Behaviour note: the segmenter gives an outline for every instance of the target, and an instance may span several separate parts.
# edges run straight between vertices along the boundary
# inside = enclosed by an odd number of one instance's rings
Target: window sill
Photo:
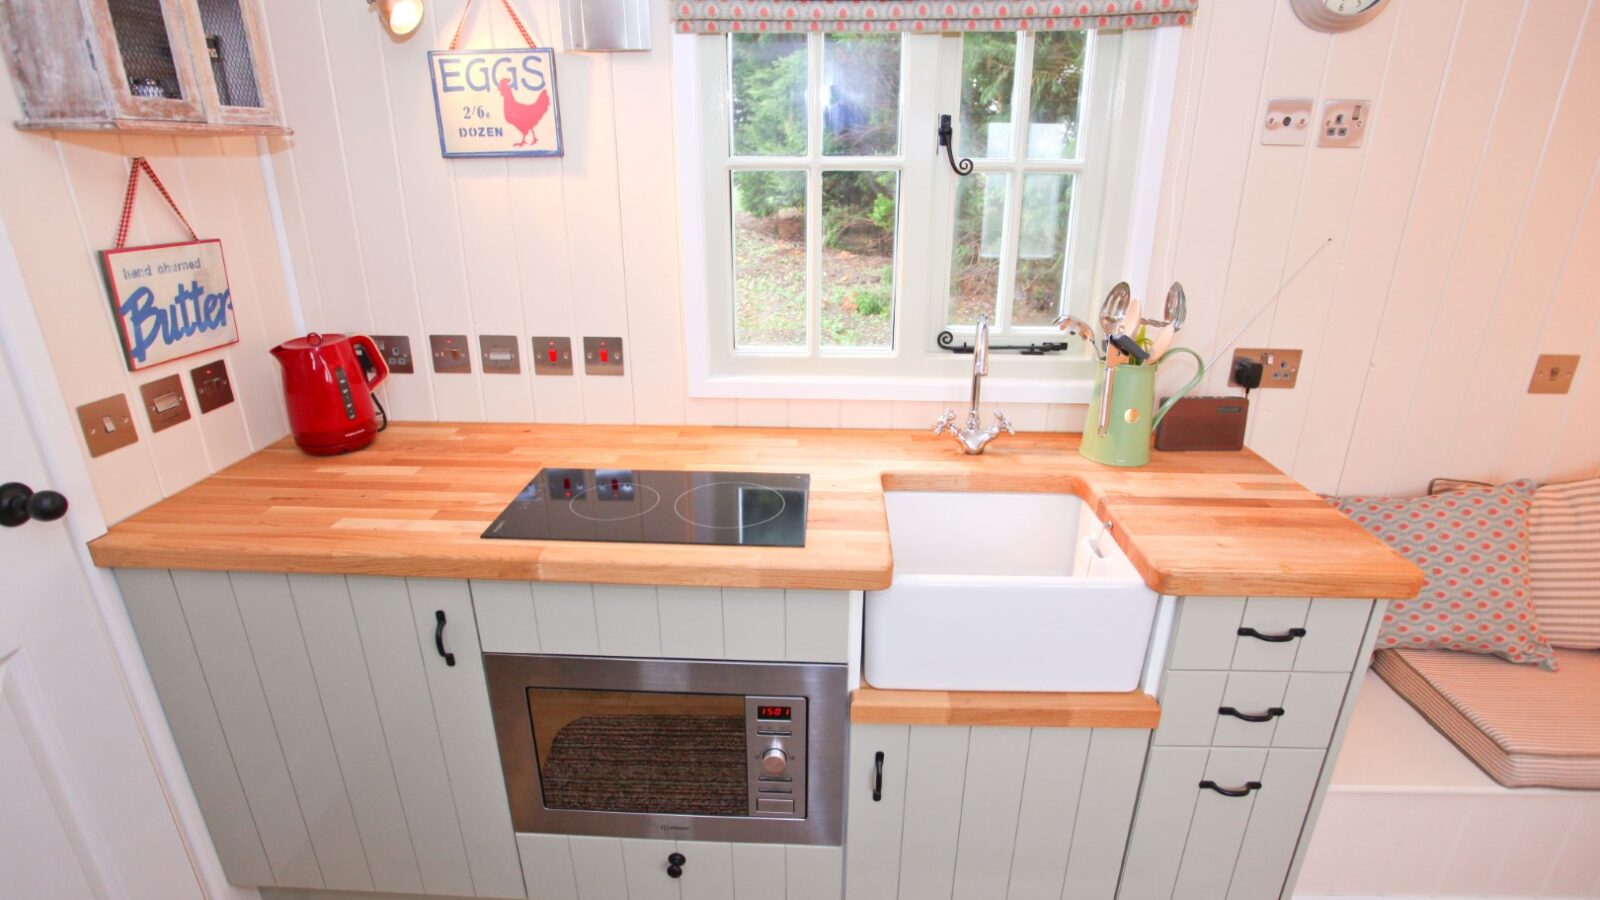
[[[793,399],[824,400],[886,400],[963,402],[970,396],[971,378],[893,378],[770,376],[692,376],[688,395],[698,398]],[[985,401],[1025,403],[1087,404],[1092,391],[1092,380],[1067,378],[1037,379],[992,376],[983,379],[982,396]]]

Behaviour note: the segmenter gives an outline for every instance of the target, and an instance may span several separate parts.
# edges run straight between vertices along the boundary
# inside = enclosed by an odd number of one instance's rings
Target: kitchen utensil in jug
[[[1087,458],[1107,465],[1129,467],[1148,464],[1152,431],[1177,400],[1199,385],[1204,375],[1204,363],[1194,351],[1182,347],[1169,349],[1166,354],[1145,365],[1099,366],[1088,415],[1089,422],[1106,422],[1105,430],[1094,426],[1085,430],[1080,445],[1080,453]],[[1154,402],[1155,386],[1161,364],[1178,353],[1193,357],[1197,366],[1196,374],[1157,409]]]
[[[353,451],[368,446],[387,424],[387,417],[372,391],[390,374],[376,342],[364,335],[320,334],[313,332],[302,338],[294,338],[269,351],[281,363],[289,420],[297,445],[309,455],[331,455]],[[381,427],[377,417],[384,415]]]

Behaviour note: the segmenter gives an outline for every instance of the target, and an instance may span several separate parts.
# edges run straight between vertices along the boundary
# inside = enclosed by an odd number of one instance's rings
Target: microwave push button
[[[773,746],[763,752],[760,759],[762,770],[769,775],[781,775],[785,772],[788,762],[788,756],[781,747]]]
[[[794,803],[793,799],[768,798],[764,797],[757,800],[757,813],[794,814]]]

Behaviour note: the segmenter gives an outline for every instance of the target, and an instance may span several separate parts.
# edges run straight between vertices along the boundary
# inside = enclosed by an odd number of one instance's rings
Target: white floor
[[[1372,673],[1368,674],[1296,889],[1297,897],[1437,897],[1600,898],[1600,792],[1502,788],[1490,779]]]

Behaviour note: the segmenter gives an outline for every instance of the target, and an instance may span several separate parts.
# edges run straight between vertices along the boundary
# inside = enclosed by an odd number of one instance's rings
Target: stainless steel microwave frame
[[[842,844],[848,687],[846,665],[826,663],[749,662],[524,654],[484,653],[483,657],[496,733],[513,823],[517,832],[837,846]],[[534,689],[743,696],[748,709],[751,698],[804,698],[804,767],[796,799],[804,816],[777,818],[756,815],[740,816],[558,809],[545,806],[528,691]]]

